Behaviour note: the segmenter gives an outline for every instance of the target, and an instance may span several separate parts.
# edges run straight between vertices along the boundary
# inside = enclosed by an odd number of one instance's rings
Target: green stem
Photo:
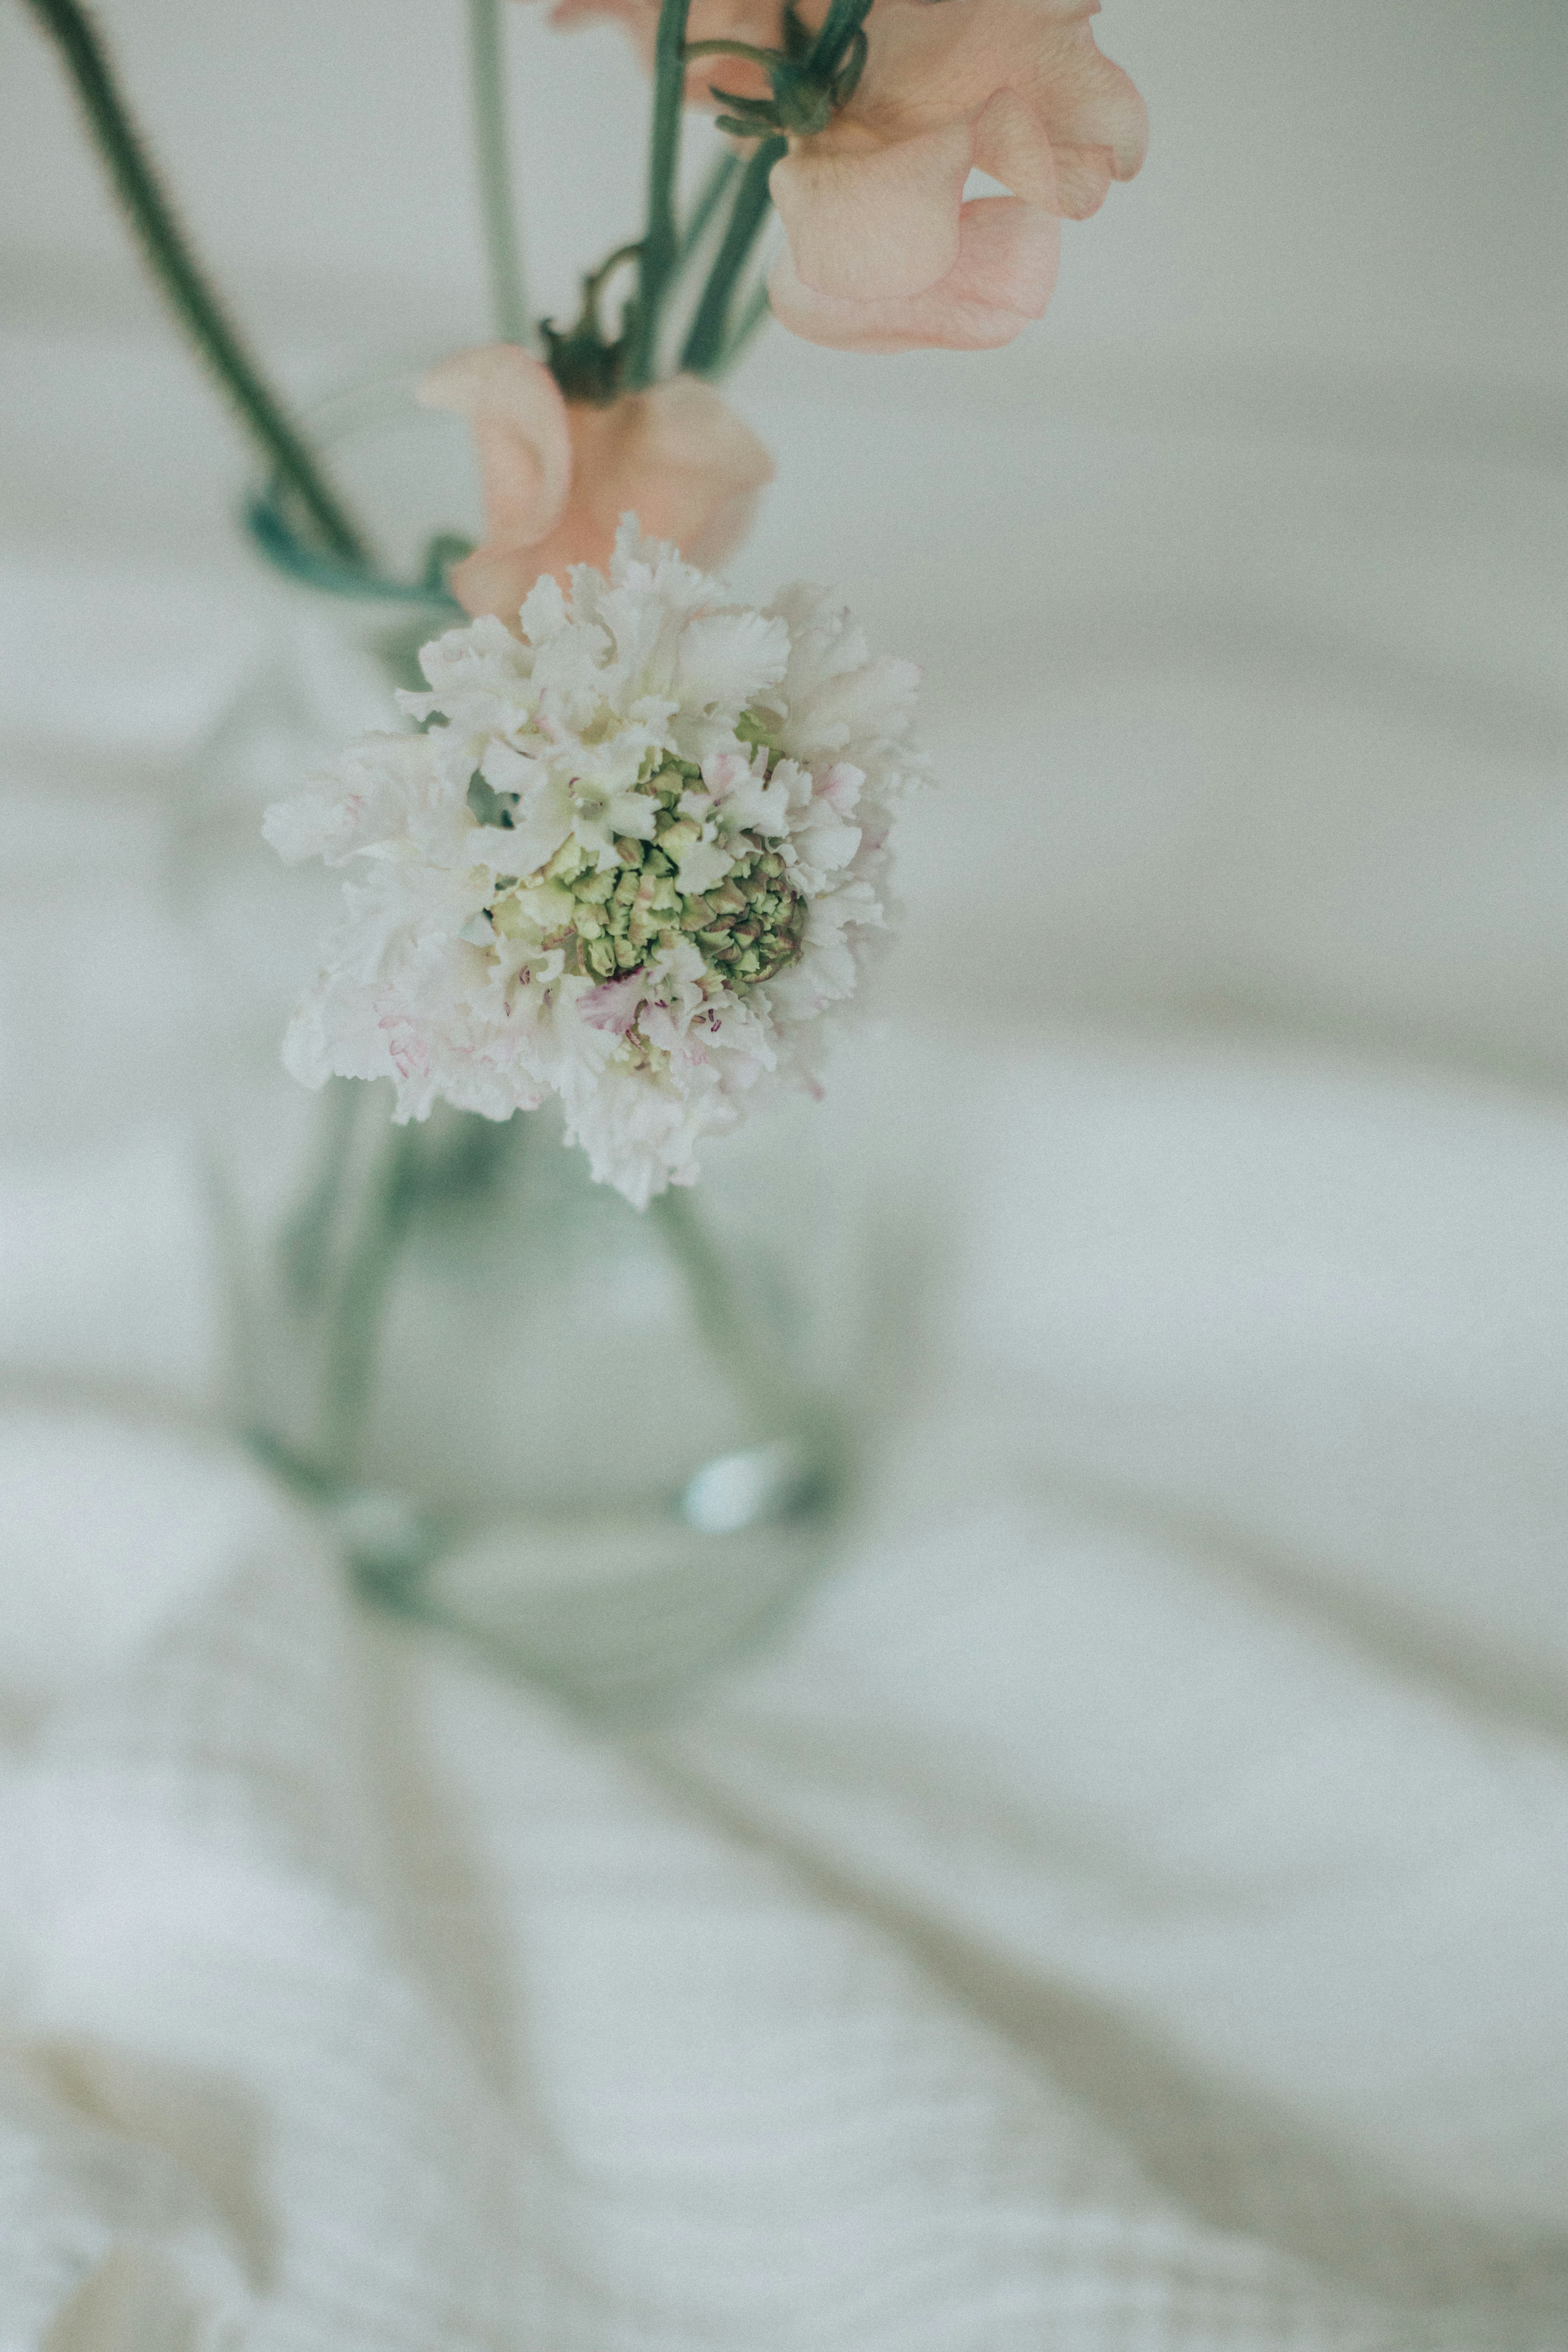
[[[780,136],[763,142],[746,165],[723,238],[689,331],[681,358],[681,369],[700,376],[718,373],[725,352],[730,309],[735,288],[770,208],[769,176],[773,168],[787,150],[787,142]]]
[[[754,289],[742,311],[739,321],[712,373],[717,375],[724,374],[737,362],[771,312],[767,287],[763,282]]]
[[[413,1126],[394,1127],[384,1142],[381,1161],[366,1188],[360,1224],[333,1307],[323,1379],[324,1461],[329,1472],[346,1478],[355,1466],[373,1394],[375,1356],[388,1289],[417,1186],[419,1137]],[[373,1096],[373,1117],[381,1111],[380,1102]]]
[[[139,134],[118,94],[103,46],[89,17],[74,0],[28,0],[64,58],[98,147],[152,268],[201,353],[282,478],[291,485],[336,554],[356,564],[369,561],[363,540],[318,470],[317,465],[201,272]]]
[[[626,390],[641,390],[657,376],[658,331],[663,302],[673,277],[679,248],[675,193],[685,89],[685,40],[689,0],[662,0],[656,43],[654,109],[648,167],[647,226],[641,247],[638,289],[624,382]]]
[[[342,1078],[330,1080],[322,1108],[321,1151],[317,1173],[304,1200],[280,1234],[279,1266],[284,1284],[293,1298],[304,1305],[320,1299],[325,1286],[335,1224],[338,1220],[358,1114],[359,1082]]]
[[[640,243],[634,241],[617,247],[594,270],[583,278],[584,297],[596,302],[604,284],[622,264],[639,256]]]
[[[745,42],[715,38],[685,45],[684,56],[689,62],[708,55],[723,55],[755,62],[766,70],[787,64],[788,60],[781,51],[766,49]]]
[[[771,1349],[761,1344],[755,1319],[740,1293],[723,1255],[700,1219],[688,1191],[672,1187],[655,1196],[645,1213],[659,1226],[664,1242],[684,1279],[687,1292],[701,1336],[748,1402],[758,1432],[763,1430],[788,1394],[788,1384],[780,1379]]]
[[[724,146],[715,159],[680,236],[676,266],[678,271],[684,267],[700,243],[714,214],[741,167],[739,158],[731,148]]]
[[[515,201],[511,184],[505,96],[505,65],[501,12],[505,0],[468,0],[469,57],[475,149],[494,322],[500,341],[528,346],[531,334]]]
[[[812,70],[824,76],[834,74],[842,60],[855,34],[861,26],[870,9],[871,0],[831,0],[830,7],[810,52],[808,63]]]

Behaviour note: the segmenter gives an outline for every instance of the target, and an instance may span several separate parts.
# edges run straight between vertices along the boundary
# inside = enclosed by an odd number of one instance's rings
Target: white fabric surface
[[[917,905],[908,1002],[942,1013],[848,1065],[838,1096],[881,1202],[886,1452],[845,1561],[782,1643],[658,1731],[596,1732],[451,1647],[353,1610],[321,1534],[204,1424],[215,1347],[200,1201],[182,1125],[190,972],[156,887],[165,766],[244,662],[255,624],[222,572],[16,544],[5,708],[5,928],[0,961],[0,2352],[1558,2352],[1568,2336],[1568,1108],[1458,1061],[1560,1068],[1559,941],[1512,918],[1542,899],[1560,807],[1534,782],[1542,730],[1490,726],[1501,768],[1446,767],[1435,832],[1421,727],[1384,771],[1378,719],[1331,791],[1287,765],[1244,806],[1259,711],[1279,744],[1314,688],[1254,664],[1231,769],[1147,800],[1096,797],[1169,727],[1154,668],[1086,684],[1108,727],[1073,763],[1075,640],[983,740],[937,703],[959,783],[910,861],[917,898],[950,866],[977,919],[1005,887],[1012,943],[966,1009],[925,983]],[[1294,1042],[1058,1029],[1053,1007],[1188,1002],[1289,995]],[[995,880],[982,819],[1012,826],[1047,754],[1078,782],[1079,817],[1052,799],[1049,870]],[[1536,651],[1492,614],[1491,688],[1542,709]],[[1215,470],[1197,463],[1166,520],[1172,614]],[[1158,870],[1205,873],[1216,839],[1236,854],[1198,900],[1149,945]],[[1456,905],[1475,940],[1513,940],[1473,1000],[1442,973]],[[1047,950],[1073,896],[1100,955],[1054,979]],[[963,594],[959,651],[1005,645],[977,567]],[[1474,568],[1426,583],[1439,667]],[[1429,566],[1427,537],[1380,536],[1388,594]],[[1091,537],[1111,449],[1066,474]],[[1415,1009],[1455,1067],[1391,1061]],[[921,566],[914,541],[883,557],[892,609]],[[1120,895],[1155,798],[1172,829]],[[1285,503],[1306,528],[1322,484],[1305,461]],[[879,544],[866,515],[847,523],[851,571]]]
[[[10,1643],[4,2342],[21,2345],[626,2346],[1542,2347],[1561,2342],[1565,1762],[1548,1742],[1475,1716],[1236,1587],[1197,1551],[1051,1503],[1014,1503],[872,1546],[795,1644],[716,1698],[699,1722],[629,1758],[516,1691],[387,1630],[353,1627],[321,1550],[240,1465],[191,1442],[35,1412],[5,1428],[14,1556],[36,1570],[25,1683]],[[83,1659],[77,1632],[133,1577],[135,1609]]]
[[[1468,1089],[1258,1055],[1074,1045],[1020,1050],[967,1076],[928,1046],[902,1051],[972,1140],[929,1177],[953,1248],[919,1301],[929,1370],[847,1563],[773,1656],[731,1675],[675,1726],[616,1740],[431,1641],[352,1613],[318,1536],[217,1441],[81,1402],[16,1402],[0,1427],[5,1528],[5,2121],[0,2345],[201,2347],[1556,2347],[1568,2322],[1563,2220],[1568,2179],[1567,1631],[1545,1606],[1563,1528],[1559,1404],[1568,1368],[1568,1117]],[[1384,1453],[1384,1509],[1427,1495],[1403,1549],[1360,1529],[1378,1584],[1342,1554],[1347,1498],[1330,1485],[1342,1412],[1361,1394],[1408,1425]],[[1150,1491],[1173,1391],[1208,1441],[1231,1524]],[[1468,1589],[1439,1540],[1444,1508],[1491,1513],[1490,1572]],[[1532,1668],[1512,1696],[1457,1671],[1489,1628]],[[1112,1497],[1109,1400],[1156,1423]],[[105,1293],[92,1260],[56,1269],[53,1294]],[[1247,1391],[1250,1423],[1229,1457],[1217,1431]],[[135,1213],[130,1154],[100,1171]],[[1183,1193],[1225,1139],[1228,1178]]]

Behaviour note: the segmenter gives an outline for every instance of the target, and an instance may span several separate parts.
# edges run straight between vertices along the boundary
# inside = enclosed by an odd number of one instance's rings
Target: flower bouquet
[[[209,286],[77,0],[29,0],[64,58],[147,258],[265,460],[246,513],[252,543],[299,597],[293,643],[202,751],[182,858],[187,898],[211,955],[219,1074],[213,1169],[234,1311],[235,1411],[255,1445],[336,1516],[363,1579],[384,1598],[455,1622],[584,1698],[660,1690],[760,1628],[815,1566],[846,1471],[847,1403],[819,1339],[845,1312],[844,1224],[810,1144],[832,1036],[889,929],[890,830],[923,765],[910,740],[913,666],[873,652],[832,593],[795,584],[758,609],[737,603],[711,570],[739,545],[772,470],[766,452],[714,387],[769,318],[812,342],[859,352],[1004,344],[1047,307],[1063,218],[1087,215],[1142,159],[1144,113],[1131,82],[1096,48],[1083,0],[561,0],[556,23],[614,16],[647,60],[653,103],[641,233],[587,270],[571,322],[530,318],[508,170],[500,0],[469,0],[476,149],[498,340],[296,421]],[[281,1041],[290,1101],[257,1079],[240,1036],[250,1009],[277,1070],[279,972],[296,999]],[[690,112],[711,114],[708,173],[682,201],[681,140]],[[321,863],[331,905],[287,873]],[[477,511],[454,462],[456,434],[478,482]]]

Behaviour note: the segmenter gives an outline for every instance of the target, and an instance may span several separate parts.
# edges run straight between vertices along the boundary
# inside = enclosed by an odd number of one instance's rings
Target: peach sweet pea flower
[[[1089,26],[1100,0],[879,0],[868,24],[868,61],[854,95],[821,133],[796,139],[771,175],[771,190],[789,240],[769,277],[771,304],[783,323],[810,341],[870,352],[924,345],[978,348],[1006,342],[1045,309],[1055,281],[1060,216],[1085,217],[1100,207],[1112,180],[1132,177],[1146,152],[1146,111],[1130,79],[1099,51]],[[997,180],[1009,194],[963,201],[964,184],[974,168]]]
[[[673,541],[689,560],[705,569],[720,562],[741,542],[773,467],[764,447],[706,383],[683,376],[599,406],[565,402],[549,369],[518,346],[499,344],[461,352],[427,373],[418,388],[421,403],[467,416],[478,446],[488,538],[449,573],[452,591],[471,616],[491,614],[515,628],[521,605],[536,581],[547,572],[562,580],[574,563],[606,568],[622,515],[635,511],[647,537]]]

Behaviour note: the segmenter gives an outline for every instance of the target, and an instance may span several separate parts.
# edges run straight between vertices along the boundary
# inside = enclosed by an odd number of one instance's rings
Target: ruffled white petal
[[[886,840],[903,792],[924,772],[907,739],[917,674],[910,664],[874,659],[854,621],[821,589],[786,589],[765,614],[733,605],[721,587],[666,547],[642,542],[627,520],[606,576],[578,569],[569,598],[543,578],[522,606],[521,639],[489,617],[436,640],[421,656],[429,693],[403,699],[424,732],[366,739],[268,817],[268,835],[283,856],[353,863],[341,924],[284,1043],[287,1066],[310,1086],[335,1074],[394,1081],[399,1118],[425,1118],[438,1098],[495,1118],[557,1096],[595,1173],[640,1207],[667,1184],[696,1181],[700,1147],[783,1087],[816,1092],[831,1011],[851,997],[886,922]],[[608,896],[654,883],[661,872],[688,926],[652,932],[629,971],[605,961]],[[760,978],[722,961],[728,925],[781,923],[795,909]],[[476,771],[489,791],[481,819],[468,798]],[[664,865],[639,863],[657,830]]]

